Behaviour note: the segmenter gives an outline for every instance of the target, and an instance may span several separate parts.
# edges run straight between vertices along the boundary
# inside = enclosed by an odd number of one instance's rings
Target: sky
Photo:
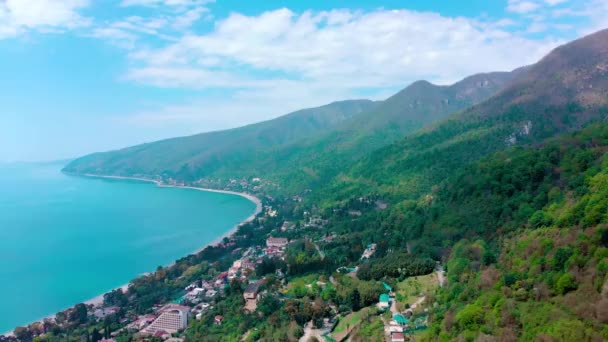
[[[352,0],[262,1],[220,0],[0,0],[0,161],[42,161],[66,159],[160,139],[230,128],[270,119],[298,109],[318,106],[338,100],[362,98],[384,99],[416,80],[424,79],[437,84],[449,84],[478,72],[505,71],[536,62],[557,45],[608,27],[608,0]]]

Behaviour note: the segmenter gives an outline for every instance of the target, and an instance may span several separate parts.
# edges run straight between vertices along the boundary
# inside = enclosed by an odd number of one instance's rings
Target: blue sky
[[[0,0],[0,161],[28,161],[62,159],[170,137],[228,128],[272,118],[300,108],[321,105],[335,100],[358,98],[383,99],[419,78],[445,85],[477,72],[507,70],[536,61],[557,45],[608,26],[608,0],[471,0],[351,1],[133,0],[96,1],[88,0]]]

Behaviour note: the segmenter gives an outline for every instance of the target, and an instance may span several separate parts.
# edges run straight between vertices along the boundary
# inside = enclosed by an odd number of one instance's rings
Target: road
[[[445,273],[442,265],[438,265],[437,271],[436,271],[438,278],[439,286],[442,288],[445,282]]]

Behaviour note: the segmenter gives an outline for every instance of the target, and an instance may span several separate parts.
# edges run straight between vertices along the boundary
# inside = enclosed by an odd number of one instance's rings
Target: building
[[[402,333],[395,332],[397,333],[391,333],[391,342],[405,342],[405,335]]]
[[[252,283],[247,286],[247,287],[244,292],[243,296],[246,302],[245,306],[245,310],[249,312],[254,312],[257,308],[258,298],[258,294],[260,286],[260,283]]]
[[[159,310],[160,314],[156,320],[142,331],[143,333],[155,335],[162,331],[172,334],[187,327],[189,313],[190,309],[187,307],[173,304],[169,304]]]
[[[379,297],[379,302],[377,305],[380,310],[387,310],[389,307],[390,309],[390,296],[387,294],[381,294]]]
[[[108,316],[111,315],[118,313],[121,309],[118,307],[109,307],[107,308],[100,308],[94,311],[94,315],[98,320],[102,320]]]
[[[260,284],[261,283],[250,283],[245,290],[243,295],[245,300],[256,299],[257,299],[257,295],[259,290]]]
[[[281,231],[286,231],[294,228],[295,226],[295,224],[291,222],[287,221],[285,221],[281,227]]]
[[[366,259],[368,259],[375,253],[377,246],[375,243],[373,243],[369,245],[368,246],[365,250],[361,258],[361,260]]]
[[[271,237],[267,239],[266,242],[267,247],[272,247],[283,248],[287,246],[288,244],[288,240],[285,238],[275,238]]]
[[[164,342],[184,342],[184,339],[182,338],[177,338],[173,337],[168,339]]]
[[[409,324],[409,319],[404,316],[401,314],[395,314],[393,317],[393,321],[402,326],[407,326],[408,322]]]
[[[218,315],[216,316],[215,316],[214,320],[214,324],[219,325],[223,324],[222,323],[223,317],[224,316]]]

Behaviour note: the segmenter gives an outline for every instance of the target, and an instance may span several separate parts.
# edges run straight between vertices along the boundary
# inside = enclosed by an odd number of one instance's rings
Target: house
[[[101,320],[110,315],[116,314],[120,311],[120,307],[110,307],[106,308],[100,308],[94,311],[94,316],[99,320]]]
[[[361,260],[366,259],[368,259],[375,253],[377,246],[375,243],[373,243],[369,245],[368,246],[365,250],[361,258]]]
[[[285,221],[280,228],[283,232],[294,228],[295,224],[291,222],[287,221]]]
[[[257,283],[252,283],[248,285],[244,292],[243,296],[246,302],[244,309],[249,312],[253,312],[257,309],[258,297],[258,293],[260,286],[260,282],[255,282]]]
[[[287,246],[288,244],[288,240],[285,238],[275,238],[271,237],[266,240],[266,244],[268,248],[274,247],[283,248]]]
[[[220,325],[222,324],[223,316],[219,315],[218,315],[216,316],[215,316],[214,320],[214,324],[216,325]]]
[[[399,324],[403,326],[408,324],[409,323],[409,319],[408,319],[401,314],[396,314],[393,316],[393,320]]]
[[[202,281],[201,288],[202,288],[208,291],[211,290],[213,290],[213,285],[210,283],[206,281]]]
[[[402,333],[396,332],[391,334],[391,342],[405,342],[405,335]]]
[[[250,283],[245,290],[243,295],[245,300],[255,299],[257,298],[258,290],[259,292],[260,283]]]
[[[283,251],[281,248],[277,247],[270,247],[265,250],[265,254],[270,257],[281,256],[285,253]]]
[[[349,210],[348,213],[351,216],[362,216],[362,212],[358,210]]]
[[[396,322],[395,321],[391,321],[389,327],[389,331],[391,334],[394,333],[403,333],[404,330],[403,327]]]
[[[250,261],[244,261],[242,264],[243,269],[248,269],[254,271],[255,271],[255,264]]]
[[[386,309],[390,308],[390,296],[387,294],[381,294],[379,297],[379,302],[377,305],[377,307],[381,310],[388,310]]]

